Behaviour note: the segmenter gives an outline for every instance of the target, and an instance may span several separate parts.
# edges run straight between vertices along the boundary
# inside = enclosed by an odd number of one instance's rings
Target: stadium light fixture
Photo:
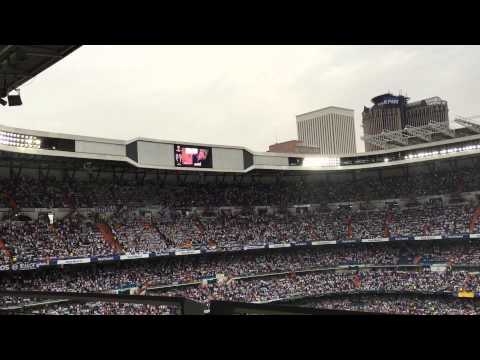
[[[445,149],[426,152],[420,152],[413,154],[406,155],[405,154],[404,159],[413,159],[438,156],[443,156],[448,154],[457,153],[461,153],[470,151],[479,150],[480,148],[480,144],[476,144],[474,145],[466,145],[462,147],[453,147]],[[389,161],[385,157],[384,162]]]
[[[35,136],[20,134],[12,133],[10,132],[0,131],[0,144],[5,145],[18,147],[38,149],[41,147],[41,140]]]
[[[15,95],[8,95],[8,102],[9,106],[20,106],[22,105],[22,101],[20,96],[20,92],[17,88],[16,90],[14,90],[18,93]]]

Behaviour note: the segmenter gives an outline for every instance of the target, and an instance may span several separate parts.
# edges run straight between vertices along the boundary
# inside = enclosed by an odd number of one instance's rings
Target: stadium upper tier
[[[137,138],[127,141],[60,134],[0,126],[0,160],[23,159],[37,160],[68,161],[75,159],[88,166],[93,162],[113,163],[117,166],[123,165],[127,168],[187,171],[227,173],[249,173],[255,170],[260,172],[277,171],[285,172],[306,170],[313,171],[332,171],[357,170],[371,168],[383,168],[399,165],[406,165],[442,159],[454,159],[474,156],[480,154],[480,134],[430,143],[404,147],[400,149],[348,155],[324,156],[255,152],[243,147],[237,147],[169,141],[141,138]]]

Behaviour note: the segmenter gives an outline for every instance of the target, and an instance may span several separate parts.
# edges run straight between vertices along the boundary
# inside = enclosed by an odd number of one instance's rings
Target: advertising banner
[[[106,256],[98,257],[97,256],[96,261],[101,262],[108,261],[112,261],[119,260],[120,258],[120,256],[116,255],[118,256]]]
[[[92,259],[88,258],[74,258],[72,259],[62,259],[56,260],[56,264],[59,265],[71,264],[75,264],[90,263]]]
[[[14,271],[32,270],[37,269],[43,264],[39,263],[17,263],[11,265],[11,270]]]
[[[149,257],[149,253],[142,253],[140,254],[132,254],[120,255],[120,258],[121,260],[134,259],[148,258]]]
[[[269,243],[268,248],[272,249],[270,248],[284,248],[292,246],[289,244],[291,243],[285,243],[281,244],[270,244]]]
[[[454,240],[459,239],[463,239],[468,240],[470,238],[469,234],[457,234],[453,235],[446,235],[445,238],[448,239]]]
[[[291,243],[290,242],[291,246],[296,246],[294,247],[301,246],[305,246],[310,245],[306,242],[298,242],[294,243],[295,242]]]
[[[319,245],[324,245],[335,244],[338,242],[336,241],[314,241],[310,243],[312,244],[310,245],[314,246]]]
[[[248,246],[244,246],[243,249],[245,250],[260,249],[264,249],[265,247],[265,245],[252,245]]]
[[[185,255],[200,254],[201,252],[201,251],[197,249],[191,249],[193,250],[188,249],[190,250],[179,250],[175,251],[175,255],[179,256],[180,255]]]
[[[390,241],[389,240],[389,238],[374,238],[370,239],[362,239],[361,242],[367,243],[384,242]]]
[[[435,263],[430,265],[430,270],[433,272],[445,272],[447,269],[447,265],[449,264],[443,263]]]
[[[438,235],[434,235],[436,236],[416,236],[415,235],[414,240],[438,240],[442,239],[442,236]]]
[[[412,240],[415,238],[412,236],[395,236],[390,238],[391,241],[405,241]]]
[[[351,244],[359,242],[358,240],[339,240],[338,243],[341,244]]]

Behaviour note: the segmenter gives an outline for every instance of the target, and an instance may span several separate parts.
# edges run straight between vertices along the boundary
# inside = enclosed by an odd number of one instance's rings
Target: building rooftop
[[[447,104],[447,101],[440,98],[440,97],[437,96],[429,98],[420,100],[407,104],[408,107],[410,107],[422,105],[425,103],[427,105]]]
[[[309,112],[296,115],[297,117],[314,113],[318,112],[323,111],[327,112],[329,110],[333,111],[336,110],[349,111],[353,112],[355,110],[346,108],[335,106],[329,106],[327,107],[315,110]]]
[[[377,96],[371,99],[371,102],[375,104],[376,105],[381,103],[389,99],[395,99],[399,101],[397,102],[403,103],[407,103],[409,99],[408,97],[401,95],[394,95],[391,93],[386,93]]]

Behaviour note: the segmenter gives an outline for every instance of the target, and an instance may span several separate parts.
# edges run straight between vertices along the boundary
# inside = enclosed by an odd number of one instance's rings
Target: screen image
[[[189,167],[208,168],[212,168],[212,161],[211,148],[205,147],[196,147],[185,145],[174,145],[175,151],[175,167]]]

